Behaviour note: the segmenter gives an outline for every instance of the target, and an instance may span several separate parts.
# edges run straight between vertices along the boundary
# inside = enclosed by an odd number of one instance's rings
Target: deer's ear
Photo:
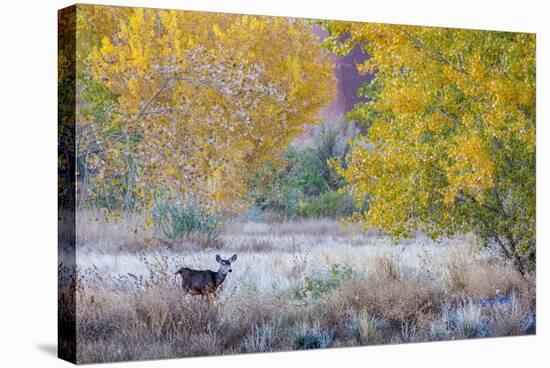
[[[235,254],[231,257],[230,262],[232,262],[236,261],[237,257],[237,255]]]
[[[219,263],[221,263],[222,259],[221,258],[219,255],[216,255],[216,261]]]

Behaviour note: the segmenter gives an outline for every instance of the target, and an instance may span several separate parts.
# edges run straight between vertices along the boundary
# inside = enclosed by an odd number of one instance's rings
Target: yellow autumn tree
[[[307,22],[293,19],[136,8],[116,8],[79,5],[79,61],[82,66],[79,81],[83,104],[79,110],[80,148],[88,154],[85,167],[92,175],[94,194],[119,193],[118,197],[126,207],[150,208],[154,197],[161,195],[178,201],[191,198],[202,206],[232,212],[244,208],[249,179],[266,161],[278,155],[290,141],[300,134],[307,123],[316,123],[319,112],[332,98],[334,86],[331,64]]]
[[[409,236],[414,228],[423,231],[435,238],[459,231],[476,233],[486,242],[493,240],[522,273],[535,266],[535,35],[531,34],[343,22],[324,22],[330,35],[325,44],[332,51],[344,54],[359,44],[371,57],[358,67],[359,71],[374,74],[374,80],[359,91],[368,101],[357,105],[348,116],[367,125],[369,133],[357,140],[345,166],[338,169],[348,182],[346,190],[357,199],[368,201],[369,210],[355,214],[354,219],[364,223],[366,227],[380,227],[396,237]]]

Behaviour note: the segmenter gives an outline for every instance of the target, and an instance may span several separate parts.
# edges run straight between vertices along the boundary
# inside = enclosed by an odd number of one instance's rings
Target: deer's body
[[[226,275],[221,273],[208,270],[197,270],[186,268],[181,268],[176,274],[180,275],[182,279],[182,287],[185,293],[189,293],[193,295],[208,294],[215,292],[225,279]]]
[[[179,274],[181,276],[182,288],[185,294],[198,295],[203,295],[208,296],[215,293],[218,288],[224,281],[227,275],[227,273],[232,271],[230,263],[236,260],[237,256],[235,255],[228,260],[223,260],[217,254],[216,261],[221,264],[219,270],[216,272],[209,270],[196,270],[184,267],[177,271],[175,275]]]

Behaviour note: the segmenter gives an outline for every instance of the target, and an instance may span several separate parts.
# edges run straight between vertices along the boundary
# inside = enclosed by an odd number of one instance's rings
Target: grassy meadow
[[[136,360],[185,356],[277,351],[532,334],[535,330],[535,287],[533,278],[520,276],[511,266],[502,263],[490,250],[480,251],[471,235],[434,242],[421,235],[397,243],[378,232],[365,233],[331,219],[304,219],[277,223],[233,222],[225,225],[217,242],[213,244],[191,240],[174,242],[156,239],[152,232],[135,230],[141,219],[127,215],[121,223],[108,223],[85,211],[77,221],[77,254],[78,278],[75,282],[77,323],[77,358],[79,362]],[[173,273],[180,267],[217,270],[216,253],[226,258],[235,253],[239,256],[216,298],[208,300],[197,296],[183,295],[179,280]]]

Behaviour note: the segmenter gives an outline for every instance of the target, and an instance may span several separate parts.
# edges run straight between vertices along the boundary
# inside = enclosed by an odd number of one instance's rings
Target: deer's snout
[[[232,272],[232,269],[229,269],[228,272]]]

